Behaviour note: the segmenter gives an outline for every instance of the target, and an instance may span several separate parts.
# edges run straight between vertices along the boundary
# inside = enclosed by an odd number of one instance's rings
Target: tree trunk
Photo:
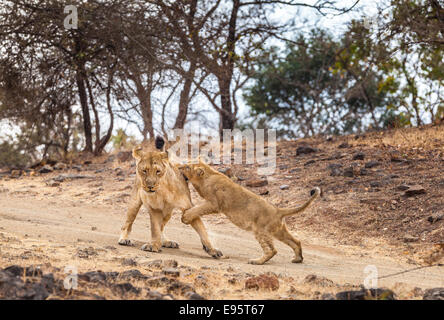
[[[89,110],[85,85],[84,78],[84,74],[82,70],[78,70],[76,76],[76,81],[78,89],[80,102],[82,111],[85,140],[85,146],[84,151],[88,152],[92,152],[93,150],[92,135],[92,131],[90,115]]]
[[[230,83],[231,77],[230,80],[223,80],[219,81],[219,86],[221,97],[221,111],[219,112],[220,118],[220,134],[222,137],[223,129],[234,129],[235,121],[235,116],[232,112],[232,104],[230,96]]]
[[[195,62],[192,62],[190,68],[185,76],[185,80],[184,85],[180,94],[179,106],[179,110],[174,127],[174,129],[183,129],[186,121],[188,110],[190,99],[190,94],[192,83],[194,77],[196,66]]]

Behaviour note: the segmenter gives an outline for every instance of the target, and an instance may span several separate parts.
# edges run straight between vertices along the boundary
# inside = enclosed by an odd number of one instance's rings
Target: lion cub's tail
[[[295,214],[303,211],[321,194],[321,190],[319,187],[315,187],[310,193],[311,195],[310,199],[300,206],[295,208],[278,208],[278,213],[283,217]]]

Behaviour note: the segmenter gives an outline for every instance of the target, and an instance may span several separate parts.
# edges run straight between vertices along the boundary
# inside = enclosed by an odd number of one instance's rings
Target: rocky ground
[[[310,209],[299,215],[287,218],[290,230],[301,239],[306,255],[303,265],[288,264],[291,252],[285,247],[278,247],[279,254],[265,266],[255,268],[245,263],[247,259],[261,252],[258,245],[221,215],[209,216],[204,219],[216,244],[229,256],[227,260],[210,260],[202,251],[195,235],[182,224],[177,214],[171,221],[171,238],[181,240],[180,250],[166,249],[160,254],[146,254],[135,248],[119,247],[116,243],[134,177],[134,164],[128,151],[67,164],[49,161],[24,170],[3,170],[0,176],[0,270],[0,297],[24,299],[204,299],[323,299],[366,298],[427,299],[444,297],[444,278],[444,197],[444,126],[437,126],[337,137],[323,137],[279,142],[277,148],[277,171],[271,176],[258,176],[255,165],[217,166],[228,176],[280,207],[294,206],[305,200],[312,186],[321,186],[324,196]],[[391,290],[362,291],[362,267],[373,261],[389,275],[409,269],[419,269],[379,282]],[[148,240],[148,220],[146,212],[135,223],[133,235],[138,245]],[[78,272],[78,288],[66,290],[63,283],[69,274],[68,266],[75,266]],[[199,198],[192,190],[194,202]]]

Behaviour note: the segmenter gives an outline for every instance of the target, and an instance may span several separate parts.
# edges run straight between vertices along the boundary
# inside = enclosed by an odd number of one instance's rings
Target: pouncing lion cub
[[[151,228],[151,242],[143,245],[141,249],[145,251],[157,252],[161,251],[161,247],[178,248],[179,246],[176,242],[165,239],[163,235],[164,227],[171,218],[173,210],[176,209],[183,211],[192,207],[190,192],[187,184],[183,176],[175,165],[169,161],[167,152],[161,152],[165,141],[161,137],[156,138],[156,151],[147,151],[140,147],[133,148],[133,156],[136,160],[136,180],[132,192],[125,222],[121,229],[121,233],[118,243],[121,245],[133,245],[128,238],[131,231],[133,223],[143,203],[148,210],[150,216]],[[210,241],[204,225],[199,217],[190,224],[199,235],[204,249],[209,255],[215,258],[221,257],[222,253],[213,247]]]
[[[292,263],[301,263],[303,260],[301,243],[290,234],[282,218],[304,211],[321,193],[320,188],[316,187],[311,192],[311,198],[300,207],[280,209],[276,207],[249,190],[235,183],[225,175],[213,169],[208,165],[202,162],[195,164],[190,164],[179,166],[180,171],[192,184],[201,197],[205,199],[203,203],[185,211],[182,217],[182,222],[189,224],[204,215],[215,213],[224,213],[236,226],[248,231],[252,231],[263,250],[264,254],[261,258],[250,260],[249,263],[254,264],[263,264],[272,258],[277,252],[273,244],[273,237],[281,241],[289,246],[293,249],[295,256]]]

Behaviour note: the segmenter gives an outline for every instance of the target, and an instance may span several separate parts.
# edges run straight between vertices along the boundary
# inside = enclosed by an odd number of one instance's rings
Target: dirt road
[[[320,241],[314,240],[313,235],[302,233],[297,235],[302,241],[304,252],[304,264],[294,264],[290,262],[292,255],[291,249],[276,241],[278,254],[264,266],[253,266],[246,263],[249,258],[258,256],[262,251],[252,235],[239,229],[228,223],[215,223],[208,219],[204,219],[213,242],[228,258],[221,260],[215,260],[207,256],[202,249],[197,235],[190,227],[182,224],[179,215],[175,214],[166,228],[166,236],[180,244],[180,249],[163,249],[162,253],[148,253],[139,250],[140,246],[149,239],[149,215],[141,211],[135,222],[131,238],[136,243],[135,247],[117,246],[119,231],[124,218],[124,209],[105,206],[42,201],[20,197],[1,197],[0,199],[0,231],[26,238],[47,241],[59,247],[87,245],[96,248],[114,247],[108,259],[123,257],[141,257],[153,259],[173,259],[184,265],[196,268],[207,267],[231,268],[254,274],[258,274],[269,271],[300,279],[310,274],[314,274],[325,277],[339,284],[349,283],[355,285],[361,285],[367,275],[363,272],[366,266],[373,265],[377,267],[379,278],[378,286],[392,287],[401,284],[413,288],[444,287],[444,268],[440,267],[427,268],[386,277],[419,266],[405,263],[400,263],[389,257],[381,256],[366,249],[347,246],[314,245]],[[103,269],[107,267],[100,262],[95,266]]]

